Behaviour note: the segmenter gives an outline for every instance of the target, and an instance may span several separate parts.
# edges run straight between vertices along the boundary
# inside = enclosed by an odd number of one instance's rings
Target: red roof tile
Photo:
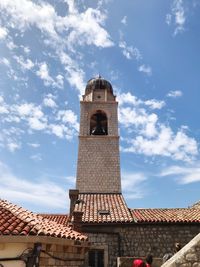
[[[122,195],[123,194],[107,194],[101,193],[103,194],[89,193],[80,193],[78,199],[77,203],[75,206],[75,211],[82,211],[83,213],[82,221],[85,223],[127,223],[132,221],[132,217],[130,212],[126,204]]]
[[[68,222],[68,220],[69,216],[65,214],[38,214],[44,218],[49,219],[47,220],[53,221],[59,224],[63,224],[63,225],[67,226]]]
[[[35,214],[16,205],[14,205],[5,200],[0,200],[0,235],[38,235],[56,237],[68,239],[79,240],[85,241],[88,238],[84,235],[71,229],[70,227],[62,225],[42,217],[42,216]]]
[[[134,221],[140,223],[144,222],[155,223],[159,222],[160,223],[164,222],[175,223],[187,223],[200,222],[200,209],[188,208],[176,208],[174,209],[133,209],[131,210]]]

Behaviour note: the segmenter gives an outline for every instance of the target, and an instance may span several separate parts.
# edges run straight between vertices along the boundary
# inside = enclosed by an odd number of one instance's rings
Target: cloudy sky
[[[119,105],[119,112],[121,169],[123,192],[129,207],[187,207],[198,201],[200,193],[200,154],[199,150],[200,132],[200,52],[200,4],[198,0],[100,0],[96,1],[50,0],[5,0],[0,2],[0,197],[36,212],[66,212],[69,206],[68,189],[75,187],[75,183],[78,143],[79,117],[79,101],[88,80],[99,74],[112,83]]]

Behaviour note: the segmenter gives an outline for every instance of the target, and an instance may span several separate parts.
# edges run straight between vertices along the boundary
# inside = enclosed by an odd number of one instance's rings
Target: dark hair
[[[153,260],[153,256],[150,254],[149,253],[146,257],[146,261],[148,264],[152,264]]]

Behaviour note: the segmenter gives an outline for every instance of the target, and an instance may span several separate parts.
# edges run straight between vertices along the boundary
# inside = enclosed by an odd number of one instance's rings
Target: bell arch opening
[[[108,121],[106,113],[101,110],[98,110],[91,116],[90,121],[90,135],[108,135]]]

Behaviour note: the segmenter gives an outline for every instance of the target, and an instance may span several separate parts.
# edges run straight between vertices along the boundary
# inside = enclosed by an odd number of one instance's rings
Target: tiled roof
[[[63,224],[63,225],[67,226],[68,222],[68,215],[64,214],[38,214],[44,218],[49,219],[47,220],[53,221],[59,224]]]
[[[188,208],[176,208],[172,209],[133,209],[131,210],[134,221],[140,223],[144,222],[155,223],[159,222],[180,223],[191,223],[196,222],[200,223],[200,209]]]
[[[76,205],[75,206],[75,211],[82,211],[83,213],[82,221],[85,223],[127,223],[132,221],[132,217],[130,212],[126,204],[122,195],[123,194],[111,193],[113,194],[95,193],[80,193],[78,197],[78,200]]]
[[[80,240],[84,241],[88,238],[84,235],[71,229],[70,227],[59,224],[55,222],[49,220],[22,208],[12,204],[5,200],[0,200],[0,235],[21,235],[28,236],[26,235],[48,236],[69,239],[76,240]]]

